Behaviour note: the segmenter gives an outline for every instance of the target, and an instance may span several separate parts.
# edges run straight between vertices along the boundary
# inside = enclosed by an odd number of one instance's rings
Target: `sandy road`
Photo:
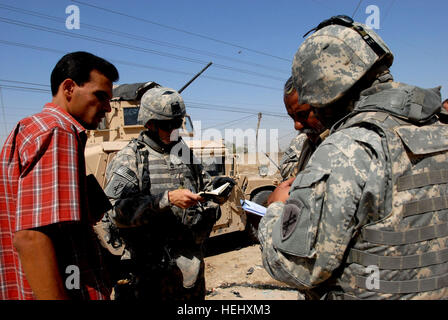
[[[259,244],[250,244],[246,238],[244,233],[235,233],[210,239],[207,245],[207,256],[205,259],[205,270],[207,293],[206,300],[294,300],[303,299],[301,295],[295,290],[282,283],[275,280],[266,272],[262,265]]]

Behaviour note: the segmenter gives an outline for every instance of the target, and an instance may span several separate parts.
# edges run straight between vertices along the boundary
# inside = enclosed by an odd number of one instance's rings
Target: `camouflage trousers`
[[[115,293],[115,300],[122,301],[129,301],[133,300],[146,301],[203,301],[206,295],[204,263],[202,259],[200,270],[195,285],[191,288],[184,288],[183,283],[183,277],[179,268],[175,266],[162,270],[153,270],[148,274],[139,274],[131,277],[130,282],[123,284],[118,284],[114,287]]]

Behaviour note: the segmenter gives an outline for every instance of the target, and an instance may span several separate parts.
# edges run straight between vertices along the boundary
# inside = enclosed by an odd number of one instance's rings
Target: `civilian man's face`
[[[68,112],[75,118],[87,129],[96,129],[101,121],[105,116],[106,112],[111,112],[110,101],[112,97],[112,82],[105,76],[96,70],[91,70],[89,81],[80,86],[76,84],[74,86],[73,92],[69,106]]]

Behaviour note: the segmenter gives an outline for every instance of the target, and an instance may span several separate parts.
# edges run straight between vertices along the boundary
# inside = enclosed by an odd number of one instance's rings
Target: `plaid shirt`
[[[106,274],[102,268],[103,263],[99,245],[92,228],[93,221],[90,217],[87,204],[84,150],[86,139],[85,129],[70,115],[55,104],[45,104],[43,111],[20,121],[7,139],[0,155],[0,299],[36,299],[24,274],[18,254],[13,245],[13,236],[16,231],[37,228],[51,238],[55,249],[61,276],[64,282],[69,281],[68,277],[76,273],[69,266],[77,266],[80,273],[80,289],[67,290],[67,294],[73,299],[108,299],[110,293],[107,284],[107,279],[103,279]]]

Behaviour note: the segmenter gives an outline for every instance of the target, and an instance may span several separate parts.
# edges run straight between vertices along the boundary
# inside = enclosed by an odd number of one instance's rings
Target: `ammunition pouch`
[[[193,255],[190,259],[182,255],[179,255],[175,260],[177,266],[180,270],[182,274],[183,280],[183,287],[187,289],[192,288],[195,284],[199,274],[201,266],[201,260],[197,257]]]

